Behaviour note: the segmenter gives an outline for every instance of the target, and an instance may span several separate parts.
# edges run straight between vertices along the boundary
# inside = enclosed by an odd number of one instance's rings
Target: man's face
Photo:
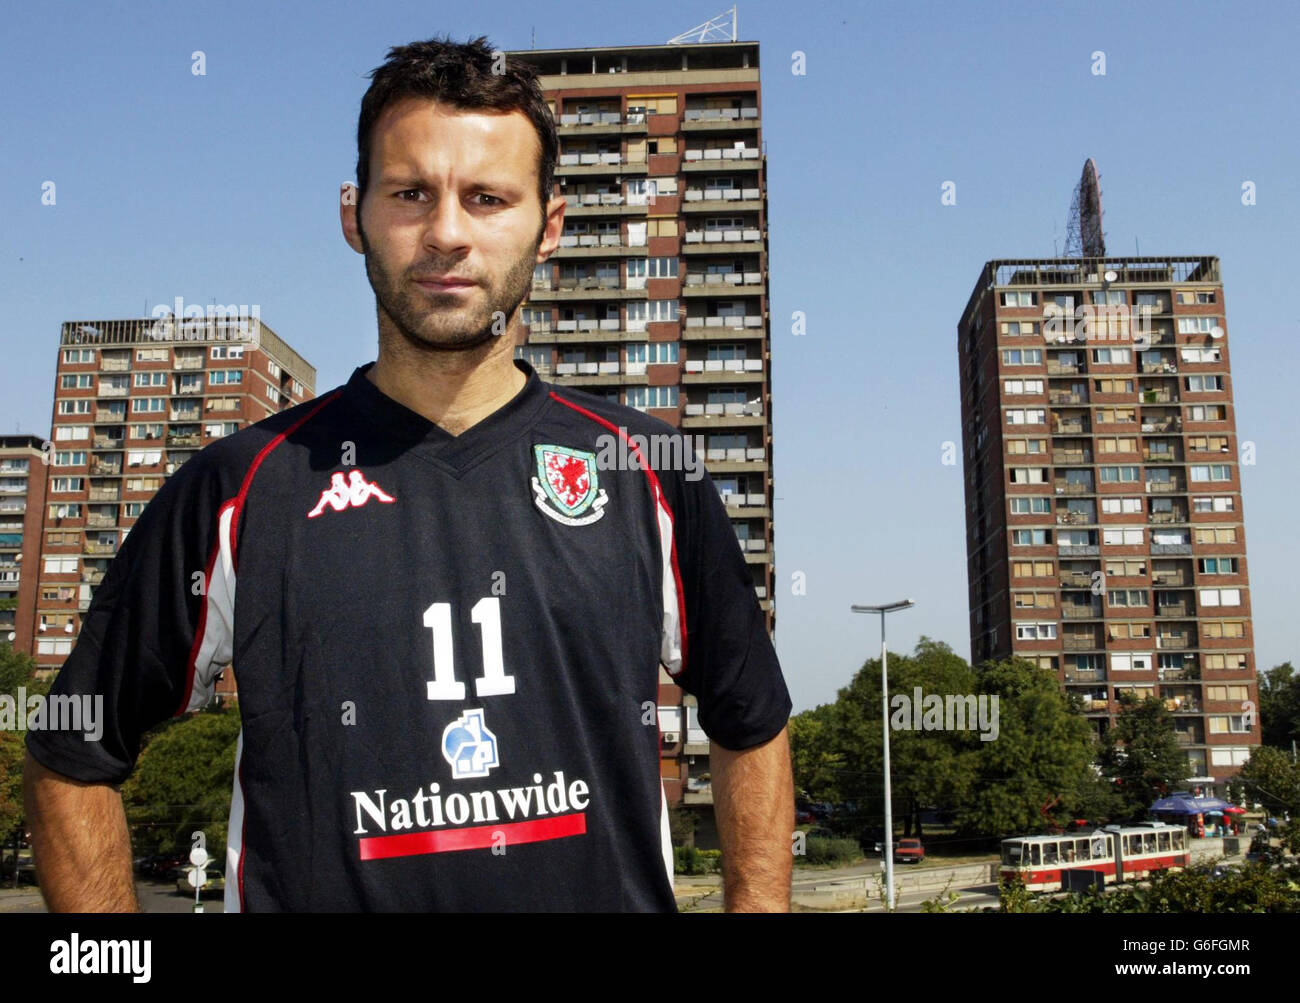
[[[428,99],[406,98],[387,107],[372,130],[370,180],[359,215],[354,206],[343,205],[343,227],[349,244],[365,255],[367,273],[379,306],[381,331],[386,319],[412,346],[429,350],[465,350],[476,348],[504,333],[530,287],[534,265],[548,257],[557,244],[562,223],[562,199],[552,199],[544,227],[537,192],[538,139],[530,121],[521,113],[461,111]],[[469,284],[438,285],[432,279],[466,280]]]

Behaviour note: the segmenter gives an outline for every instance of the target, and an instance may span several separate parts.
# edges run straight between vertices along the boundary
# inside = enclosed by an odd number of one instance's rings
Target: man
[[[672,867],[656,708],[660,664],[698,701],[701,724],[713,740],[711,763],[728,910],[788,909],[792,788],[786,728],[790,702],[744,561],[715,488],[686,462],[650,468],[636,436],[681,436],[638,411],[543,381],[514,352],[533,269],[559,246],[565,201],[552,195],[557,145],[552,117],[529,68],[497,64],[484,38],[462,46],[438,40],[392,49],[361,103],[356,190],[346,185],[340,213],[346,241],[364,258],[377,303],[379,356],[341,387],[208,446],[171,477],[146,509],[102,582],[54,691],[105,695],[104,739],[37,731],[29,736],[28,807],[42,888],[52,910],[135,909],[119,783],[133,770],[140,733],[168,716],[203,707],[222,665],[234,663],[242,719],[227,845],[226,910],[673,910]],[[644,462],[597,464],[612,444]]]

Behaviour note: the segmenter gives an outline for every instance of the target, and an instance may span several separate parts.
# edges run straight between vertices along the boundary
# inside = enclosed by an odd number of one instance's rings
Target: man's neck
[[[478,349],[462,352],[429,352],[420,350],[401,339],[381,339],[379,358],[365,375],[382,393],[434,423],[453,436],[458,436],[502,407],[524,387],[527,377],[513,363],[514,337],[502,336]]]

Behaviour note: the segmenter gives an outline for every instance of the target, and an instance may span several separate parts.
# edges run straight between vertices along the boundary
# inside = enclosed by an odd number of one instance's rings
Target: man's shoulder
[[[593,415],[600,423],[610,425],[628,435],[643,435],[683,436],[682,431],[667,422],[631,406],[621,404],[587,392],[577,387],[564,385],[546,384],[554,398],[571,407],[579,408]]]
[[[292,439],[317,412],[325,411],[343,388],[339,387],[324,394],[265,417],[206,445],[178,469],[177,474],[184,474],[186,478],[215,478],[225,483],[241,481],[267,452],[279,444]]]

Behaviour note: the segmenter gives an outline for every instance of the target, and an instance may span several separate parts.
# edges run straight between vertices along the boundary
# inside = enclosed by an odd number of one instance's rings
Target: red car
[[[924,859],[924,849],[920,838],[901,838],[894,849],[894,861],[902,863],[909,862],[918,863]]]

